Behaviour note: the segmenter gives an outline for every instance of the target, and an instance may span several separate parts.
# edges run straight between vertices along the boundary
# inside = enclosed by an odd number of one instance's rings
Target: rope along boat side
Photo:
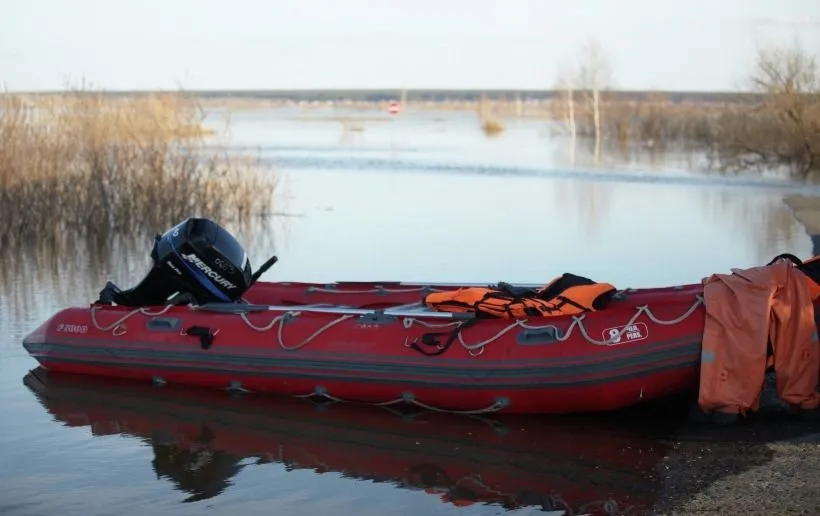
[[[138,287],[124,291],[109,283],[92,306],[64,308],[31,332],[22,342],[29,354],[48,370],[249,392],[259,392],[388,406],[407,402],[426,409],[474,414],[503,412],[521,414],[568,413],[613,410],[698,387],[705,314],[703,288],[700,284],[650,289],[600,289],[600,284],[581,278],[602,292],[603,307],[572,308],[584,301],[555,302],[577,285],[563,289],[548,302],[536,299],[556,284],[541,287],[500,285],[487,288],[477,309],[437,309],[429,293],[455,294],[476,287],[464,285],[393,285],[393,293],[378,292],[376,284],[338,284],[327,292],[307,292],[308,284],[254,283],[261,273],[251,274],[245,251],[221,227],[204,219],[188,219],[157,238],[152,254],[155,265]],[[507,310],[524,300],[525,316],[491,316],[483,308],[489,300]],[[557,312],[535,314],[533,306]],[[345,296],[359,296],[351,303],[344,303]]]

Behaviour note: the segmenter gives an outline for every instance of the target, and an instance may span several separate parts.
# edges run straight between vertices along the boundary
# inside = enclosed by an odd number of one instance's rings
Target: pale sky
[[[68,81],[75,85],[82,79],[104,89],[176,89],[385,88],[550,88],[561,63],[572,63],[586,38],[595,37],[608,52],[617,87],[632,89],[730,90],[736,87],[748,71],[757,45],[800,39],[804,47],[820,55],[820,0],[558,0],[229,0],[0,0],[0,84],[11,90],[62,89]]]

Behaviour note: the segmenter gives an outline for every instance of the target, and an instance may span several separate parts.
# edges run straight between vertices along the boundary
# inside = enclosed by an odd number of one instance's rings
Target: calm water
[[[41,386],[33,376],[24,386],[24,375],[36,365],[19,345],[23,336],[60,307],[91,302],[108,278],[124,285],[137,281],[147,268],[150,241],[114,242],[100,253],[80,246],[68,253],[45,249],[32,255],[0,258],[0,407],[0,514],[188,514],[248,511],[257,514],[501,514],[521,514],[554,508],[557,514],[640,512],[663,487],[659,470],[678,425],[652,435],[621,422],[550,419],[512,421],[499,428],[480,420],[424,416],[411,421],[383,411],[318,410],[295,403],[267,404],[177,392],[160,396],[144,386],[68,381]],[[252,150],[276,165],[279,179],[276,220],[245,244],[256,265],[275,252],[281,259],[263,280],[365,280],[545,282],[561,272],[572,272],[627,288],[697,281],[711,273],[760,264],[781,252],[810,255],[811,240],[780,200],[794,187],[718,177],[687,170],[698,163],[684,156],[634,156],[626,164],[608,155],[603,168],[594,167],[585,148],[576,148],[573,161],[566,142],[551,137],[545,122],[513,121],[504,135],[489,140],[478,129],[473,113],[409,113],[395,121],[364,121],[364,131],[345,131],[329,109],[304,113],[295,109],[234,114],[229,139],[238,150]]]

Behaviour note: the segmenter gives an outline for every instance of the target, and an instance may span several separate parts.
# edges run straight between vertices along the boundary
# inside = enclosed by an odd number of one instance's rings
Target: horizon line
[[[279,94],[296,93],[300,94],[313,93],[329,94],[350,93],[385,93],[390,92],[403,93],[515,93],[540,94],[562,92],[566,89],[553,87],[546,88],[456,87],[416,87],[412,88],[392,87],[335,87],[331,88],[313,87],[278,88],[172,88],[160,88],[108,89],[89,86],[88,89],[76,88],[29,90],[1,90],[0,94],[44,94],[89,93],[125,94],[136,93],[172,93],[217,94],[233,93],[248,94]],[[682,94],[757,95],[761,93],[740,89],[700,89],[628,88],[602,88],[600,92],[621,93],[657,93]],[[584,91],[584,88],[575,88],[575,91]]]

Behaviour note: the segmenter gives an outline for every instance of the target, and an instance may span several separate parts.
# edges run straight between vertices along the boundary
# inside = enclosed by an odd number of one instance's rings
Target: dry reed
[[[505,126],[499,119],[492,117],[486,117],[481,123],[481,128],[485,135],[492,137],[501,134],[505,130]]]
[[[275,182],[273,175],[244,157],[237,157],[206,145],[201,112],[195,101],[180,94],[170,94],[117,97],[98,92],[71,91],[61,95],[28,99],[0,93],[0,214],[0,247],[64,238],[65,235],[103,237],[116,234],[153,234],[189,216],[207,216],[223,222],[232,221],[243,224],[256,216],[270,213]]]
[[[505,129],[503,122],[493,114],[494,110],[494,107],[485,94],[482,94],[477,109],[480,127],[486,136],[491,137],[500,135]]]

